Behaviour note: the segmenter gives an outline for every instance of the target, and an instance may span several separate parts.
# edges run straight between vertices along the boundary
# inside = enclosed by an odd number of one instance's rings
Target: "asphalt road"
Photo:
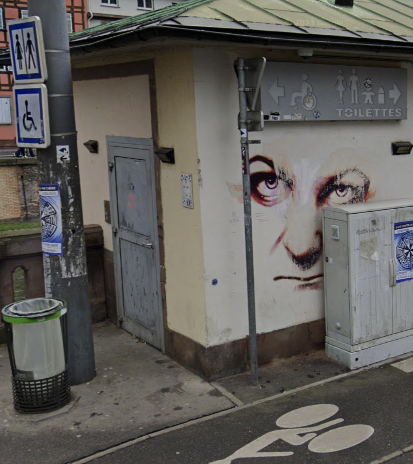
[[[238,409],[207,420],[188,424],[178,429],[167,431],[122,449],[112,449],[107,456],[91,458],[87,461],[97,464],[206,464],[306,464],[336,463],[341,464],[369,464],[413,444],[413,373],[406,373],[389,364],[381,367],[351,375],[298,392]],[[391,464],[413,463],[413,452],[391,459]]]

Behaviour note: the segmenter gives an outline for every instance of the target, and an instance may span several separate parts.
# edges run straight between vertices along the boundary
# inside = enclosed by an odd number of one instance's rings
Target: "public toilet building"
[[[261,363],[309,350],[324,343],[323,253],[322,208],[326,206],[413,197],[413,155],[393,155],[392,142],[412,142],[413,75],[411,58],[413,50],[413,5],[409,0],[280,0],[193,0],[72,34],[71,47],[84,219],[86,224],[100,224],[104,231],[107,304],[110,316],[121,327],[167,353],[182,364],[210,379],[241,372],[248,367],[248,321],[241,148],[238,126],[239,96],[234,60],[266,57],[266,63],[260,97],[265,120],[263,132],[251,132],[250,156],[258,354]]]

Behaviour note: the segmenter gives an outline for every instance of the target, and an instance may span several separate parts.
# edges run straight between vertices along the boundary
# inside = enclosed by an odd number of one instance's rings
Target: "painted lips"
[[[318,290],[322,288],[322,280],[316,280],[324,276],[322,274],[318,274],[316,275],[307,277],[291,276],[278,276],[274,277],[273,281],[286,280],[293,280],[297,281],[302,282],[293,289],[297,291],[308,290]]]

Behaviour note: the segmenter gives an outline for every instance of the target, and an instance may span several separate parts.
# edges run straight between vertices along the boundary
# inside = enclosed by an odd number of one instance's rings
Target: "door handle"
[[[119,230],[115,227],[112,227],[112,231],[114,235],[116,235],[118,231]]]
[[[394,259],[390,259],[392,260],[389,260],[390,272],[390,279],[389,286],[391,287],[395,287],[396,285],[396,264]]]
[[[145,243],[147,244],[142,244],[142,246],[149,249],[153,249],[153,243]]]

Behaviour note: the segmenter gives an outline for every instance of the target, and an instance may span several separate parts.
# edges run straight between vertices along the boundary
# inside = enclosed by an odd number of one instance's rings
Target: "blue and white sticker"
[[[394,240],[395,250],[396,272],[396,283],[407,281],[413,279],[413,221],[394,223]]]
[[[61,203],[60,190],[58,185],[50,184],[40,184],[40,213],[42,233],[42,250],[44,254],[53,255],[63,255],[62,244],[62,226]]]

